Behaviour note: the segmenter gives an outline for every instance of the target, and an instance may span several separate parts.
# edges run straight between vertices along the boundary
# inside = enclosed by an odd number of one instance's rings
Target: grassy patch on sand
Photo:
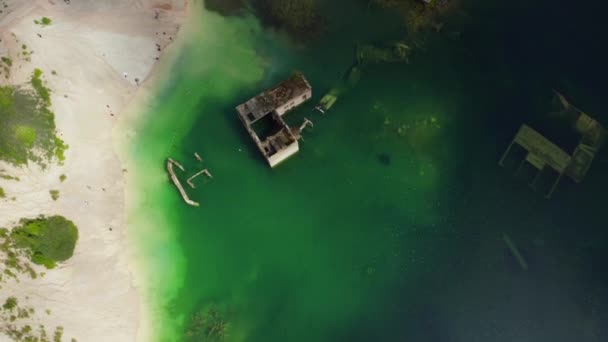
[[[48,26],[52,24],[52,20],[50,18],[46,17],[42,17],[42,18],[38,20],[34,20],[34,23],[38,25],[44,26]]]
[[[17,299],[14,297],[8,297],[2,307],[5,310],[13,310],[17,305]]]
[[[13,66],[12,65],[12,59],[8,57],[1,57],[2,62],[3,62],[9,67]]]
[[[54,330],[48,330],[43,324],[37,327],[33,327],[27,323],[32,323],[31,320],[34,316],[36,312],[34,308],[23,304],[16,297],[10,296],[5,301],[0,308],[0,333],[6,336],[9,340],[14,341],[35,342],[33,341],[48,342],[59,342],[63,341],[64,329],[62,326],[56,326]],[[77,341],[72,338],[71,341]],[[27,297],[25,297],[27,302]]]
[[[29,259],[24,250],[16,248],[10,236],[10,231],[5,228],[0,228],[0,283],[10,278],[17,279],[18,274],[28,274],[33,280],[39,276],[27,261]]]
[[[0,174],[0,179],[11,180],[18,181],[21,180],[17,177],[12,176],[4,174]]]
[[[29,148],[31,148],[33,145],[36,139],[36,132],[32,127],[24,126],[17,126],[15,129],[15,138],[22,144]]]
[[[61,163],[65,158],[65,151],[68,147],[56,134],[54,114],[50,109],[51,101],[50,97],[51,91],[45,86],[40,69],[35,69],[30,80],[31,89],[27,87],[6,86],[0,87],[0,159],[8,162],[16,166],[22,166],[31,161],[43,167],[55,159]]]
[[[51,103],[50,96],[50,89],[44,86],[42,78],[42,71],[36,67],[30,81],[33,88],[41,99],[48,105],[52,104]]]
[[[78,232],[77,228],[73,222],[61,216],[44,217],[42,216],[35,219],[21,219],[20,226],[13,228],[10,235],[15,247],[25,249],[32,262],[36,264],[43,265],[47,268],[54,268],[58,262],[64,261],[70,258],[73,254],[78,236]]]

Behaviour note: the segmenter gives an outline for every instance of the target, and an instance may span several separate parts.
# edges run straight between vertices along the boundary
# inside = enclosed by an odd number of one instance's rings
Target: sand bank
[[[93,341],[124,341],[147,340],[144,329],[140,329],[142,300],[135,281],[137,272],[132,261],[133,250],[127,241],[125,207],[126,171],[116,154],[114,137],[118,122],[127,106],[146,83],[156,63],[164,58],[164,49],[174,41],[186,14],[187,0],[38,0],[5,0],[6,6],[0,15],[0,56],[10,56],[13,62],[9,78],[2,77],[1,84],[26,84],[35,67],[39,68],[52,91],[52,108],[55,113],[58,133],[69,146],[64,165],[51,165],[45,171],[36,166],[16,168],[0,161],[0,168],[12,176],[19,177],[20,181],[0,180],[8,199],[0,201],[0,226],[13,226],[20,218],[59,214],[73,221],[79,228],[80,235],[74,255],[70,260],[37,279],[21,276],[19,282],[7,281],[0,290],[1,303],[9,296],[16,296],[22,304],[36,309],[36,313],[17,324],[43,325],[51,331],[58,326],[64,327],[64,340]],[[51,18],[53,24],[46,26],[33,23],[43,17]],[[60,198],[54,202],[48,194],[52,188],[60,191]],[[23,45],[33,52],[28,59],[22,55]],[[61,183],[59,175],[66,175],[67,179]]]

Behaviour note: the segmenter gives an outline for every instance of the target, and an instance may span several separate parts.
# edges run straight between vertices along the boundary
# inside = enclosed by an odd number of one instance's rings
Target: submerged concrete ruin
[[[185,203],[192,206],[198,207],[200,204],[197,202],[190,199],[188,195],[174,171],[173,166],[177,166],[181,171],[185,172],[184,167],[180,163],[176,161],[168,157],[166,167],[172,181],[180,193]]]
[[[298,139],[300,138],[299,130],[294,131],[283,119],[284,115],[310,99],[312,95],[312,87],[301,73],[296,72],[288,79],[269,90],[263,92],[236,107],[240,119],[258,148],[271,167],[275,167],[299,151]]]
[[[185,173],[186,171],[183,165],[177,161],[169,157],[166,162],[166,168],[171,180],[175,186],[178,190],[185,203],[191,206],[197,207],[201,204],[191,199],[188,195],[180,180],[176,174],[173,167],[176,166],[180,170]],[[209,170],[206,168],[198,172],[193,175],[187,179],[187,183],[192,189],[196,189],[193,180],[201,175],[205,175],[209,178],[213,178],[213,177]],[[202,159],[198,152],[195,152],[194,155],[197,160],[202,164]]]
[[[355,56],[354,60],[345,73],[336,84],[321,99],[315,109],[323,114],[331,109],[339,97],[354,87],[359,81],[361,75],[362,69],[369,65],[404,62],[409,64],[409,58],[413,50],[403,41],[394,42],[379,44],[357,44],[355,51]]]
[[[526,165],[531,165],[537,172],[529,183],[534,190],[538,190],[538,183],[548,183],[548,187],[542,190],[546,198],[550,198],[564,175],[579,183],[584,179],[598,151],[605,140],[606,132],[605,128],[592,117],[570,104],[561,93],[554,92],[556,99],[562,108],[558,114],[572,122],[572,130],[579,136],[579,140],[575,147],[569,152],[565,151],[563,147],[559,146],[526,124],[522,125],[500,160],[498,164],[504,167],[506,159],[519,158],[515,171],[516,175]]]

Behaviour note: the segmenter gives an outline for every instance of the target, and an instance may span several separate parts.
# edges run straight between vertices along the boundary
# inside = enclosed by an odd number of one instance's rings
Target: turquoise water
[[[503,33],[497,28],[516,11],[476,6],[456,13],[459,22],[442,34],[428,35],[424,50],[417,50],[410,63],[366,68],[358,86],[339,100],[333,110],[325,116],[312,112],[312,102],[288,116],[288,121],[296,126],[305,115],[315,123],[314,129],[305,133],[299,154],[274,170],[268,168],[236,117],[234,106],[300,69],[312,84],[316,102],[351,64],[356,41],[383,41],[403,37],[404,31],[398,17],[349,2],[347,14],[338,2],[325,6],[330,19],[327,36],[305,46],[294,44],[283,34],[262,28],[253,17],[223,17],[196,7],[191,29],[166,82],[161,84],[132,150],[138,165],[140,200],[132,215],[132,232],[142,240],[141,252],[148,262],[149,292],[156,309],[159,341],[184,339],[192,313],[216,309],[227,323],[227,341],[511,341],[519,335],[531,341],[593,341],[603,335],[598,323],[605,313],[596,308],[607,302],[602,279],[584,279],[589,262],[596,263],[605,234],[600,231],[594,189],[607,185],[600,177],[607,164],[601,158],[583,185],[564,184],[557,199],[546,201],[495,165],[520,122],[543,119],[536,111],[554,80],[543,70],[532,65],[543,57],[524,57],[514,52],[528,44],[510,41],[519,29]],[[206,166],[214,175],[212,180],[197,179],[197,189],[188,191],[201,207],[186,207],[164,173],[164,159],[170,156],[184,163],[189,175]],[[529,273],[520,271],[500,238],[506,232],[518,243],[531,266]],[[561,328],[545,328],[565,319],[573,323],[567,333]],[[578,84],[577,79],[564,72],[560,83]],[[550,40],[544,50],[529,48],[538,54],[554,50]],[[594,100],[585,100],[594,111],[602,107]],[[196,151],[205,159],[201,166],[192,155]],[[504,37],[504,45],[492,40],[492,34]],[[569,87],[572,93],[583,94],[582,87]]]

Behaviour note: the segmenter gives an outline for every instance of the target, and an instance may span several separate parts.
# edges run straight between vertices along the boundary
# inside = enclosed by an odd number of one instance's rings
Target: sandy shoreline
[[[20,85],[26,83],[35,68],[40,68],[51,91],[57,128],[61,137],[69,146],[64,165],[53,165],[44,171],[35,166],[16,168],[0,161],[0,168],[20,181],[0,180],[0,185],[12,200],[0,200],[0,226],[12,226],[21,218],[60,214],[77,224],[80,235],[73,258],[53,270],[35,269],[46,274],[37,279],[21,276],[19,282],[6,281],[0,290],[1,303],[9,296],[16,296],[23,305],[37,309],[35,315],[16,324],[43,325],[51,332],[57,326],[63,327],[65,340],[92,341],[148,341],[148,335],[138,277],[142,277],[133,259],[133,247],[128,242],[126,227],[125,198],[127,189],[126,168],[118,157],[117,152],[125,159],[126,154],[116,150],[123,147],[116,137],[123,135],[136,120],[123,118],[128,105],[133,113],[137,102],[151,86],[149,75],[158,68],[157,61],[165,59],[164,49],[174,41],[181,24],[185,19],[188,5],[186,0],[122,0],[102,1],[88,0],[67,2],[62,0],[6,0],[7,6],[0,15],[0,55],[12,57],[13,62],[9,79],[2,79],[2,84]],[[44,15],[54,21],[46,28],[33,23]],[[33,52],[29,61],[19,56],[23,43]],[[60,198],[54,202],[48,194],[51,189],[60,190]],[[68,177],[64,183],[58,179],[63,173]]]

